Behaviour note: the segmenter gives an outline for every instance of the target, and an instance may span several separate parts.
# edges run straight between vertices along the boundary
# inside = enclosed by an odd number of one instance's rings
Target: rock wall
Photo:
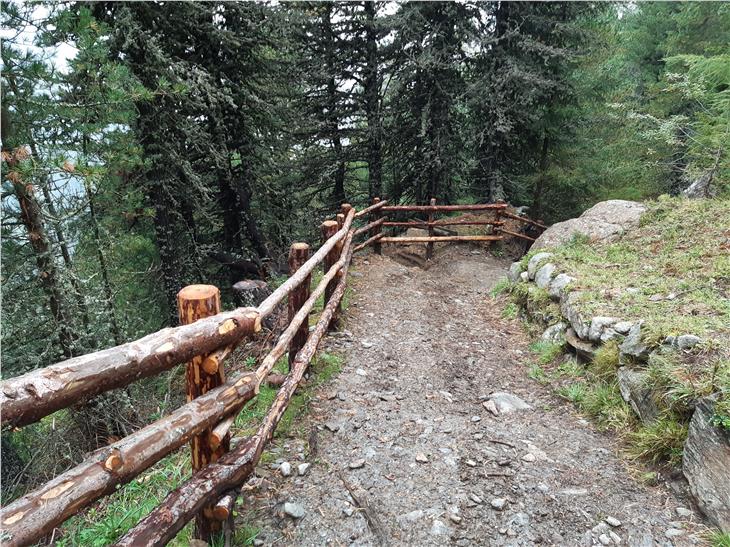
[[[528,283],[530,291],[541,289],[547,291],[551,300],[559,304],[559,317],[530,310],[532,316],[544,321],[549,316],[543,339],[568,344],[582,360],[590,360],[600,345],[614,339],[619,345],[621,367],[617,370],[617,379],[622,395],[643,423],[650,423],[658,417],[661,411],[645,370],[647,361],[652,352],[680,351],[689,350],[703,341],[691,333],[669,337],[658,343],[647,342],[642,332],[647,328],[642,320],[628,320],[618,317],[590,316],[581,309],[580,292],[576,278],[562,271],[550,260],[554,255],[544,250],[532,256],[525,269],[519,261],[511,265],[508,276],[513,283]],[[699,507],[713,523],[726,532],[730,532],[730,440],[727,432],[713,425],[710,402],[702,402],[694,411],[684,449],[683,471]],[[545,240],[554,241],[561,238],[553,234]]]

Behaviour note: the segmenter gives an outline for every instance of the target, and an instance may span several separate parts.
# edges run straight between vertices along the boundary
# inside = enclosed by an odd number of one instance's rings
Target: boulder
[[[637,202],[621,200],[608,200],[597,204],[584,212],[580,217],[555,224],[551,226],[533,243],[532,248],[537,249],[551,248],[570,241],[577,233],[588,237],[591,242],[614,239],[627,230],[638,226],[640,216],[647,209],[644,205]]]
[[[685,334],[677,337],[676,340],[676,346],[681,350],[686,350],[690,349],[694,347],[702,342],[701,338],[695,335],[689,334]]]
[[[542,289],[547,289],[554,273],[556,269],[555,265],[551,263],[547,263],[539,268],[535,275],[535,282],[538,287]]]
[[[511,264],[508,273],[508,277],[509,281],[513,282],[517,282],[520,278],[520,274],[522,273],[522,266],[519,261]]]
[[[596,342],[600,341],[603,333],[606,328],[609,327],[618,322],[618,318],[597,316],[597,317],[592,318],[589,329],[588,338],[591,341]]]
[[[715,400],[707,397],[698,403],[690,423],[687,439],[684,446],[683,463],[683,472],[690,486],[690,490],[702,512],[718,527],[726,533],[730,533],[730,432],[712,424]]]
[[[565,333],[568,327],[568,325],[564,322],[559,322],[550,326],[544,331],[541,337],[542,340],[547,342],[561,344],[565,344]]]
[[[643,423],[650,423],[654,421],[659,413],[659,409],[653,398],[652,392],[647,381],[648,374],[646,372],[629,368],[624,366],[619,368],[617,373],[619,388],[623,399],[631,406],[635,413]]]
[[[650,348],[646,345],[642,339],[641,332],[643,321],[639,321],[632,326],[619,348],[621,356],[631,356],[644,361],[648,357]]]
[[[537,272],[542,263],[548,259],[553,256],[552,253],[544,252],[535,254],[529,261],[527,271],[529,279],[534,279]]]
[[[573,348],[581,361],[586,362],[592,361],[598,348],[598,346],[586,341],[580,339],[572,328],[568,328],[565,334],[566,343]]]
[[[552,279],[548,287],[548,292],[551,298],[556,300],[560,300],[567,286],[576,280],[572,277],[564,273],[560,273]]]
[[[580,296],[580,292],[571,292],[564,296],[561,300],[560,308],[563,315],[569,322],[578,337],[584,339],[588,339],[589,323],[581,314],[578,308],[579,304],[578,300]]]

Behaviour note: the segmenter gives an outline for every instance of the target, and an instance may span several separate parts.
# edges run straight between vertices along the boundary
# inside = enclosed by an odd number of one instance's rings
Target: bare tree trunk
[[[378,35],[376,27],[376,6],[374,2],[367,1],[363,3],[366,19],[365,27],[366,31],[366,51],[367,55],[364,88],[365,102],[368,127],[368,145],[369,199],[381,196],[382,190],[382,153],[381,148],[382,132],[380,110],[380,80],[378,70],[378,58],[377,41]]]

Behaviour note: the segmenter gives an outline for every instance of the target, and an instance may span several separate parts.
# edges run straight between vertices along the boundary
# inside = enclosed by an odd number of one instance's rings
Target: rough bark
[[[389,205],[381,208],[381,212],[385,213],[392,212],[402,212],[406,211],[417,212],[442,212],[465,211],[476,211],[502,209],[506,208],[506,204],[491,203],[490,204],[456,205],[437,205],[433,206],[429,205]]]
[[[372,214],[379,209],[387,205],[389,201],[387,200],[381,200],[377,197],[372,199],[372,204],[366,208],[359,211],[355,213],[355,218],[358,218],[362,216]]]
[[[379,240],[383,243],[432,243],[441,242],[464,241],[496,241],[504,239],[500,236],[496,235],[462,235],[460,236],[436,236],[432,237],[428,236],[406,237],[384,237]]]
[[[296,314],[309,297],[311,280],[311,275],[308,275],[302,282],[289,296],[288,301],[288,318],[290,324]],[[299,242],[291,245],[288,261],[290,275],[294,275],[299,268],[309,259],[310,248],[308,244]],[[307,314],[307,320],[303,321],[290,343],[288,361],[289,365],[292,364],[297,353],[305,343],[308,335],[309,323]]]
[[[316,326],[292,366],[292,370],[277,395],[268,414],[254,436],[241,443],[237,448],[197,473],[176,490],[170,493],[159,506],[143,519],[118,542],[119,546],[158,545],[168,543],[201,508],[242,483],[253,470],[285,411],[289,402],[330,323],[346,289],[346,274],[352,252],[348,249],[343,262],[343,274],[330,300],[325,307]]]
[[[112,444],[94,452],[82,463],[0,510],[0,526],[7,546],[31,544],[50,533],[54,527],[97,499],[114,491],[118,485],[128,482],[168,454],[190,441],[192,437],[209,429],[224,417],[236,413],[244,404],[255,396],[257,389],[257,377],[253,372],[232,380],[174,411],[168,416]]]
[[[431,210],[428,215],[428,220],[427,224],[428,228],[428,234],[430,238],[433,238],[435,234],[433,225],[434,221],[434,214]],[[433,242],[431,241],[427,244],[426,251],[426,259],[431,260],[433,256],[434,246]],[[431,197],[430,203],[431,207],[436,205],[436,199]]]
[[[210,285],[191,285],[182,289],[177,295],[179,318],[181,325],[192,324],[199,320],[216,315],[220,312],[220,292],[217,287]],[[186,365],[186,394],[188,402],[192,401],[224,383],[225,379],[224,369],[216,357],[216,367],[203,366],[208,356],[200,354],[194,357]],[[231,436],[224,435],[214,448],[210,442],[211,430],[205,430],[191,439],[191,459],[193,473],[214,461],[229,450]],[[207,514],[212,512],[213,507],[207,507],[196,516],[195,522],[194,537],[206,541],[210,540],[211,534],[220,530],[220,523]]]
[[[326,256],[323,262],[323,269],[328,270],[338,261],[341,251],[341,242],[340,240]],[[337,232],[337,225],[336,221],[325,221],[321,226],[321,236],[323,244]],[[324,302],[327,303],[330,299],[335,287],[334,283],[329,283],[325,291],[325,297]]]
[[[135,341],[101,351],[77,357],[3,381],[0,385],[0,404],[2,408],[3,427],[23,426],[32,423],[53,412],[112,389],[124,386],[138,379],[151,376],[168,369],[197,355],[208,354],[219,348],[238,342],[244,337],[260,330],[260,317],[255,309],[239,308],[197,322],[191,325],[164,329]]]

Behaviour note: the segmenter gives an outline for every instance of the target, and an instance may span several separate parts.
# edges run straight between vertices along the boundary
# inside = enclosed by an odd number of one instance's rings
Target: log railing
[[[3,428],[16,428],[31,424],[56,411],[187,362],[186,387],[188,402],[168,415],[122,439],[91,453],[84,461],[40,487],[0,509],[0,539],[4,545],[27,545],[41,540],[72,515],[131,480],[178,448],[191,443],[193,475],[119,540],[119,545],[159,545],[167,542],[192,519],[196,521],[194,536],[208,542],[213,534],[231,524],[232,505],[237,496],[236,489],[251,475],[326,332],[336,323],[353,253],[370,245],[380,254],[382,243],[457,241],[490,241],[502,238],[500,215],[506,215],[505,204],[469,205],[390,206],[376,198],[372,205],[358,212],[345,203],[336,219],[322,223],[322,244],[312,256],[307,243],[293,243],[289,255],[290,277],[256,308],[242,308],[220,313],[217,287],[202,285],[186,287],[177,295],[182,326],[164,329],[132,342],[58,363],[0,383]],[[288,325],[255,370],[225,378],[224,362],[239,343],[261,331],[261,322],[287,298]],[[289,353],[289,372],[259,430],[230,450],[230,430],[237,415],[256,395],[278,360]],[[496,233],[490,236],[433,236],[438,226],[492,224]],[[436,213],[450,211],[495,211],[495,221],[434,220]],[[408,225],[429,228],[428,237],[385,237],[383,227]],[[386,213],[427,212],[429,221],[388,222]],[[309,329],[309,315],[322,294],[326,302],[313,331]],[[311,273],[322,264],[324,274],[317,286],[311,289]],[[370,221],[355,229],[353,222],[365,216]],[[367,239],[355,246],[354,239],[364,235]]]

